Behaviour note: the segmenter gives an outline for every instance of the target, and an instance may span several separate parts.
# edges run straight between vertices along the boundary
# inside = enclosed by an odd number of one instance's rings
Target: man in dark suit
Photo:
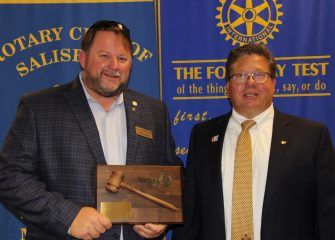
[[[227,114],[196,125],[192,128],[186,171],[186,178],[184,186],[184,226],[173,233],[173,239],[189,240],[193,239],[210,240],[217,239],[238,240],[245,239],[243,235],[233,239],[232,220],[235,147],[241,128],[241,122],[251,118],[256,124],[249,129],[252,145],[252,223],[253,233],[246,239],[259,240],[322,240],[335,239],[335,159],[334,150],[327,127],[320,123],[296,117],[282,113],[273,107],[272,100],[275,88],[275,81],[276,67],[274,58],[270,52],[264,45],[256,44],[248,44],[231,51],[226,63],[228,93],[233,109]],[[242,218],[242,226],[247,223]]]
[[[27,226],[26,239],[52,240],[69,238],[90,239],[125,239],[162,238],[162,234],[166,229],[166,225],[161,224],[129,225],[112,225],[111,221],[96,210],[95,193],[95,178],[96,164],[122,164],[180,165],[179,160],[175,154],[175,146],[171,131],[169,117],[165,104],[131,90],[126,89],[132,64],[132,44],[129,32],[125,25],[117,22],[102,20],[92,25],[83,38],[79,59],[83,72],[71,83],[25,95],[20,101],[16,117],[4,144],[0,157],[0,199],[3,204],[21,218]]]

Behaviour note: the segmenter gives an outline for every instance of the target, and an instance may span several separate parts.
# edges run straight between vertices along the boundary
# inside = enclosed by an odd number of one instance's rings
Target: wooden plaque
[[[142,165],[97,165],[97,210],[111,219],[112,223],[164,223],[168,224],[175,223],[183,223],[182,211],[181,188],[181,166],[164,166]],[[173,206],[175,209],[164,206],[125,188],[121,187],[115,192],[108,191],[106,187],[111,175],[122,170],[123,176],[122,182],[146,194],[148,194]]]

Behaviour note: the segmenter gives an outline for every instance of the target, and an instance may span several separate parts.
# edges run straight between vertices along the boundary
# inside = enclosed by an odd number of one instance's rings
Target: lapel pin
[[[133,105],[132,110],[132,111],[136,111],[136,109],[137,105],[138,105],[136,101],[132,101],[132,107]]]
[[[217,142],[219,139],[219,135],[216,135],[212,137],[211,140],[212,144],[214,142]]]
[[[282,140],[281,143],[282,145],[286,145],[284,144],[288,143],[284,140]]]

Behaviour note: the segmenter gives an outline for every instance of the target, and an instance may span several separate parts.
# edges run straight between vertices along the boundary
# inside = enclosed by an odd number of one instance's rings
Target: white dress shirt
[[[267,175],[273,125],[274,111],[273,104],[268,109],[253,119],[256,123],[249,131],[251,136],[252,146],[252,159],[253,193],[253,208],[254,240],[260,240],[260,236],[262,212]],[[235,151],[237,139],[241,131],[241,123],[247,119],[239,114],[233,109],[231,117],[228,124],[224,139],[222,154],[222,174],[223,192],[225,219],[226,239],[231,239],[232,198],[233,178],[234,173]]]
[[[126,117],[124,101],[122,93],[117,97],[113,104],[107,112],[94,98],[92,98],[89,94],[86,89],[85,85],[83,84],[81,74],[80,75],[80,80],[81,82],[90,107],[95,119],[101,142],[105,158],[108,165],[126,165],[127,139],[127,134]]]
[[[123,93],[116,97],[116,99],[113,104],[107,112],[94,98],[92,98],[86,89],[82,79],[82,71],[79,76],[82,85],[91,110],[95,119],[101,142],[105,158],[108,165],[126,165],[127,139],[127,129],[125,107],[123,96]],[[121,224],[121,229],[120,240],[123,240],[123,229]]]

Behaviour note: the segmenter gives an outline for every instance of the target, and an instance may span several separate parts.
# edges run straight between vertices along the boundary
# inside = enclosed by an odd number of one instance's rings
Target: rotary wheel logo
[[[219,0],[221,4],[217,9],[219,13],[216,17],[220,22],[216,25],[222,28],[220,34],[222,35],[226,34],[225,41],[232,40],[232,45],[238,43],[242,46],[248,43],[261,42],[267,44],[267,38],[273,39],[273,32],[279,32],[277,26],[283,22],[278,19],[284,14],[279,10],[282,6],[281,4],[277,4],[277,0]]]

